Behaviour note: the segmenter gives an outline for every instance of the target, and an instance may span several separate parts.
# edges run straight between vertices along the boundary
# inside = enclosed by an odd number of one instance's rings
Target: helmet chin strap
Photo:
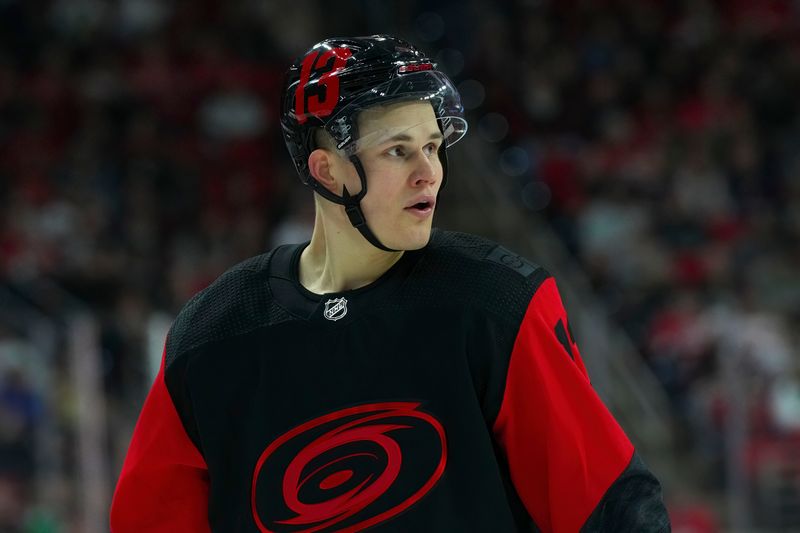
[[[343,206],[350,222],[369,243],[381,250],[389,252],[395,252],[402,251],[387,247],[381,242],[368,226],[365,216],[359,203],[367,193],[367,185],[366,174],[360,159],[355,155],[351,155],[350,160],[355,167],[360,179],[362,187],[361,191],[355,195],[351,195],[343,184],[343,193],[341,197],[332,193],[312,178],[315,190],[328,200]],[[439,201],[439,196],[447,181],[448,164],[446,150],[444,143],[439,147],[438,155],[441,162],[443,171],[442,184],[437,194],[437,206]]]
[[[378,249],[389,252],[396,252],[401,250],[391,249],[382,244],[369,227],[360,205],[360,200],[366,195],[367,187],[366,175],[360,160],[356,155],[352,155],[350,159],[357,171],[361,180],[362,188],[361,192],[355,196],[351,196],[345,185],[343,185],[343,197],[345,210],[353,227],[357,229],[365,239]]]
[[[323,197],[332,202],[343,206],[350,222],[369,243],[381,250],[389,252],[393,252],[402,251],[390,248],[381,243],[369,227],[367,223],[366,218],[360,206],[360,202],[367,192],[367,185],[366,174],[360,160],[356,155],[351,155],[350,160],[357,170],[362,186],[361,191],[352,196],[344,185],[342,196],[338,196],[320,184],[317,180],[312,178],[310,183],[315,191]]]

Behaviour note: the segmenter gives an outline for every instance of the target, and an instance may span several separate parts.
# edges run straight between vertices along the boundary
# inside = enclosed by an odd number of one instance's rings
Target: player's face
[[[377,107],[363,112],[359,118],[359,133],[362,138],[376,137],[379,141],[358,153],[367,176],[368,192],[360,203],[370,227],[380,241],[390,248],[401,250],[419,249],[427,244],[429,239],[437,194],[441,185],[443,171],[438,155],[438,150],[443,141],[433,109],[428,102],[416,102]]]

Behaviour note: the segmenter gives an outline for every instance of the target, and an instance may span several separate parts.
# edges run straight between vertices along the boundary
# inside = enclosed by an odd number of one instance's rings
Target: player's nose
[[[420,153],[415,159],[415,164],[411,176],[413,185],[416,185],[436,182],[440,169],[438,163],[438,157],[434,155],[433,157],[427,157],[424,153]]]

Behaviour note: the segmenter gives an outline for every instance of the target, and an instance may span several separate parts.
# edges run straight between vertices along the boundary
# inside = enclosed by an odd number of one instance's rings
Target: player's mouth
[[[420,218],[426,218],[432,214],[435,206],[436,200],[434,196],[428,195],[420,196],[413,199],[410,204],[405,207],[404,210]]]

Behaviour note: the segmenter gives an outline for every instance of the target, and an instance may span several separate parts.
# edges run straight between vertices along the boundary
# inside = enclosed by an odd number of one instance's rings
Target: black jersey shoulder
[[[436,253],[452,254],[464,259],[493,263],[505,267],[523,278],[528,278],[536,272],[542,269],[542,267],[509,250],[495,242],[483,237],[465,233],[440,230],[435,230],[428,248]]]
[[[514,323],[520,322],[533,295],[541,284],[550,274],[542,267],[488,239],[470,234],[439,230],[435,230],[423,258],[414,270],[411,282],[406,287],[406,294],[415,300],[423,300],[426,305],[456,304],[479,308]]]
[[[269,263],[274,251],[248,259],[234,266],[221,275],[211,284],[188,301],[176,318],[169,332],[166,347],[166,365],[168,366],[179,356],[207,343],[249,332],[265,325],[276,323],[289,319],[289,315],[274,302],[267,281]]]

